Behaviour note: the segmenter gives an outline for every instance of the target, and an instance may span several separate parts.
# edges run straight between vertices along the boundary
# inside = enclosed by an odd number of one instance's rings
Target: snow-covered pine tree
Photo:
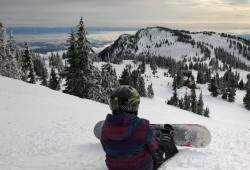
[[[78,93],[76,87],[76,81],[74,78],[74,77],[76,73],[78,68],[77,69],[76,56],[76,42],[75,33],[72,31],[70,34],[69,38],[67,41],[68,48],[67,53],[65,57],[66,57],[65,71],[63,75],[63,76],[65,79],[66,83],[64,84],[65,88],[63,91],[63,92],[77,96]]]
[[[143,56],[142,62],[140,66],[140,70],[142,74],[144,74],[146,69],[146,62],[144,57]]]
[[[185,108],[184,107],[184,100],[181,96],[181,98],[178,103],[178,107],[181,109]]]
[[[54,68],[55,70],[55,68],[57,69],[59,74],[62,73],[63,73],[64,69],[64,65],[63,64],[62,59],[58,53],[54,54],[52,53],[50,57],[49,56],[50,60],[50,66]]]
[[[204,116],[206,117],[210,117],[209,114],[210,112],[208,107],[206,107],[204,111]]]
[[[24,45],[25,47],[25,48],[23,52],[22,53],[22,68],[24,73],[24,77],[22,77],[22,81],[23,80],[30,83],[34,84],[36,82],[35,79],[35,73],[33,63],[31,58],[32,56],[29,50],[29,47],[27,42],[26,41]]]
[[[54,68],[52,68],[50,73],[50,77],[48,87],[51,89],[59,91],[61,89],[60,86],[59,80],[55,71]]]
[[[246,93],[243,99],[243,103],[247,110],[250,110],[250,75],[249,73],[247,77],[248,79],[246,90]]]
[[[122,85],[131,85],[131,76],[127,68],[124,68],[124,69],[119,80],[119,84]]]
[[[195,89],[191,89],[191,110],[193,113],[197,113],[198,109],[198,107],[196,93]]]
[[[210,82],[208,86],[208,90],[210,91],[212,96],[215,97],[217,97],[219,94],[217,84],[215,78],[216,77],[213,77]]]
[[[4,71],[4,61],[6,57],[5,48],[5,40],[4,31],[5,33],[4,28],[4,26],[2,22],[0,20],[0,75],[3,75]]]
[[[48,75],[44,72],[43,71],[41,78],[41,84],[40,85],[47,87],[48,85],[48,80],[47,82]]]
[[[101,84],[105,92],[107,97],[106,98],[107,100],[103,103],[108,103],[108,97],[110,93],[112,90],[113,89],[119,86],[119,82],[118,82],[116,73],[115,69],[113,69],[112,65],[109,63],[102,65],[101,75],[102,79],[102,84]]]
[[[183,74],[181,70],[179,70],[178,72],[177,70],[176,81],[178,90],[180,87],[183,87],[184,81]]]
[[[138,89],[137,89],[141,97],[146,97],[147,92],[146,91],[145,86],[145,82],[143,77],[141,76],[139,76],[138,85]]]
[[[177,90],[176,79],[175,81],[176,77],[174,77],[173,84],[173,92],[174,90],[173,95],[170,99],[170,100],[167,101],[167,104],[177,106],[179,105],[179,100],[177,92]]]
[[[66,66],[64,76],[66,79],[65,88],[64,92],[70,94],[83,98],[91,99],[97,101],[102,100],[103,92],[101,85],[101,75],[99,70],[93,65],[92,54],[94,51],[91,49],[90,44],[86,37],[87,31],[86,33],[85,29],[82,17],[81,17],[76,33],[72,32],[68,41],[68,46],[69,46],[67,54],[67,58],[68,66]]]
[[[6,47],[2,49],[5,49],[3,54],[1,58],[2,58],[1,61],[2,61],[1,66],[2,69],[1,74],[4,76],[16,79],[20,79],[21,73],[20,68],[19,70],[18,64],[16,58],[17,49],[15,43],[15,41],[11,33],[8,40],[7,39]]]
[[[244,88],[244,83],[242,78],[238,85],[238,88],[241,90],[245,89]]]
[[[150,65],[151,71],[152,69],[152,73],[154,76],[156,72],[157,74],[157,65],[155,60],[153,59],[151,59]]]
[[[228,90],[228,101],[230,102],[234,102],[235,100],[236,93],[236,89],[233,87],[229,87]]]
[[[17,49],[15,40],[13,36],[12,29],[9,34],[9,38],[6,43],[6,50],[7,54],[14,54],[16,52],[16,48]]]
[[[154,93],[152,85],[152,82],[147,88],[147,97],[152,98],[150,99],[154,98]]]
[[[190,111],[191,110],[190,105],[190,97],[187,93],[187,89],[186,88],[186,92],[184,96],[184,97],[183,101],[184,99],[183,103],[184,101],[184,110],[186,110]]]
[[[197,114],[202,115],[203,115],[204,105],[202,94],[202,91],[199,96],[199,97],[197,105],[198,109],[197,107]]]
[[[137,70],[133,70],[131,74],[131,86],[135,88],[135,89],[139,89],[140,88],[139,81],[140,72]]]

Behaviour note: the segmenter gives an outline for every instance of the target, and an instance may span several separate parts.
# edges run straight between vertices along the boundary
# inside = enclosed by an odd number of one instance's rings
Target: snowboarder
[[[109,104],[112,114],[108,114],[102,129],[101,140],[102,145],[104,150],[106,154],[106,163],[107,167],[111,170],[151,170],[156,169],[166,160],[170,158],[175,155],[178,151],[174,143],[173,138],[173,129],[171,125],[166,124],[162,130],[162,134],[160,138],[156,138],[153,133],[149,126],[149,121],[138,117],[138,111],[140,100],[140,96],[136,89],[130,86],[124,85],[119,87],[112,91],[109,100]]]

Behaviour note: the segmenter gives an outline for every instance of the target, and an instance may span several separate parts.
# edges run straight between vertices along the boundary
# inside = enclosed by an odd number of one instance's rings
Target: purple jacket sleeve
[[[152,131],[148,125],[147,141],[147,145],[149,152],[155,152],[158,148],[158,143],[154,136]]]

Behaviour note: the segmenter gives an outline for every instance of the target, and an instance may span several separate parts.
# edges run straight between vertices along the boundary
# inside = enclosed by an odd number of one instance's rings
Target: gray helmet
[[[109,104],[110,108],[113,112],[113,114],[115,113],[124,112],[135,113],[136,115],[139,107],[140,100],[140,96],[137,90],[134,88],[130,86],[126,85],[122,85],[112,91],[109,98]]]

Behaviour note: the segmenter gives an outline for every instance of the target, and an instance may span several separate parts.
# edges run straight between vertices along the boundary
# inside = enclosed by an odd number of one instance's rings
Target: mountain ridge
[[[114,43],[107,47],[97,55],[104,60],[108,57],[112,58],[133,57],[140,57],[138,56],[151,57],[157,56],[166,57],[171,57],[177,60],[180,60],[182,56],[188,56],[192,57],[196,56],[203,57],[201,50],[198,46],[198,44],[202,44],[209,47],[210,46],[209,50],[213,53],[215,48],[224,48],[228,52],[237,57],[241,60],[245,62],[249,65],[250,63],[250,40],[224,33],[217,33],[209,31],[197,32],[193,32],[182,30],[172,30],[168,28],[157,26],[159,27],[150,27],[139,30],[133,35],[125,34],[121,35]],[[244,56],[242,51],[238,52],[240,48],[244,48]]]

